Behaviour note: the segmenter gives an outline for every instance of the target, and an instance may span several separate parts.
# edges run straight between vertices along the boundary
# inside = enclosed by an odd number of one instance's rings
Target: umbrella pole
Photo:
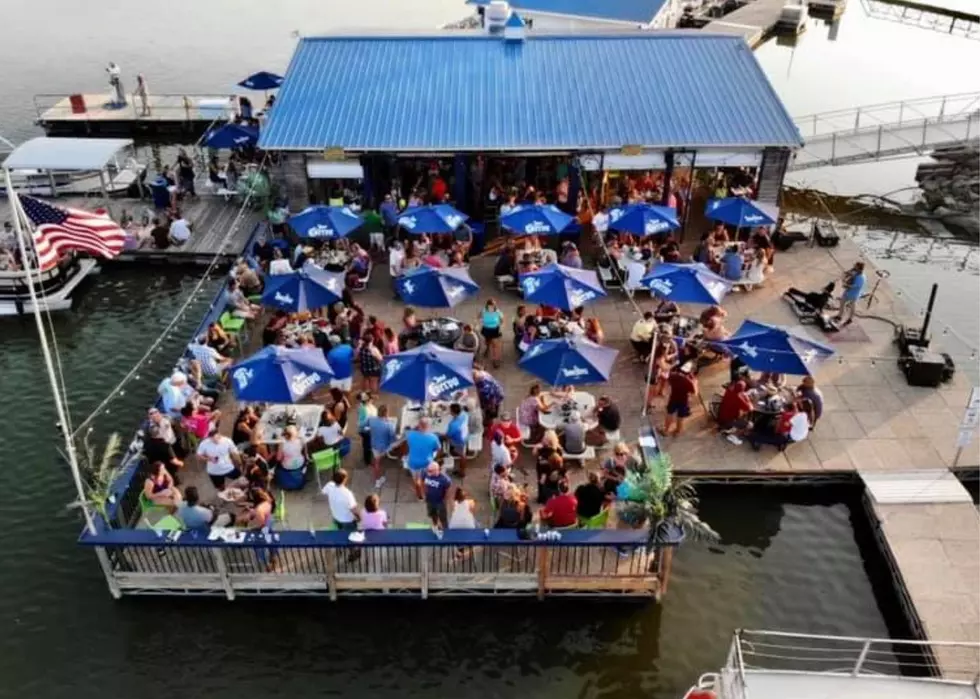
[[[658,330],[654,330],[648,364],[643,399],[643,408],[640,416],[644,417],[648,414],[649,394],[652,382],[654,366],[654,360],[658,338]]]

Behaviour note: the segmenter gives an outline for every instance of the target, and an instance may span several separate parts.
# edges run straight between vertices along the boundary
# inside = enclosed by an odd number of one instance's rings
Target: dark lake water
[[[336,606],[324,601],[110,600],[94,558],[76,546],[79,518],[64,508],[73,495],[67,471],[58,461],[54,419],[33,324],[0,320],[0,392],[6,398],[0,437],[0,492],[5,493],[0,584],[0,696],[81,699],[109,694],[146,697],[341,696],[581,697],[677,698],[702,672],[718,668],[733,628],[746,627],[862,635],[903,634],[889,591],[860,522],[860,509],[847,490],[709,489],[702,493],[702,514],[725,538],[716,546],[687,545],[678,554],[670,592],[663,606],[557,601],[541,604],[486,600],[447,602],[347,601]],[[33,93],[103,90],[105,62],[116,60],[126,76],[145,72],[152,91],[212,93],[259,69],[281,70],[289,59],[296,30],[304,34],[369,26],[429,29],[467,13],[457,0],[363,0],[351,5],[304,0],[259,4],[230,0],[176,0],[157,7],[119,0],[99,2],[4,0],[6,31],[0,47],[0,133],[17,141],[33,136]],[[852,2],[834,41],[815,23],[794,49],[773,44],[759,50],[760,59],[793,114],[978,88],[978,74],[949,68],[975,56],[975,44],[870,19]],[[143,352],[196,284],[191,275],[154,269],[112,270],[94,280],[76,312],[55,320],[74,416],[85,416]],[[194,327],[214,288],[211,282],[151,363],[96,422],[95,438],[117,428],[128,437],[155,384]],[[885,191],[909,184],[912,166],[888,164],[818,174],[842,190]],[[896,257],[882,237],[863,233],[868,252],[910,267],[907,278],[928,277],[931,263]],[[956,277],[955,297],[977,293],[975,264]],[[974,295],[972,319],[949,320],[970,340],[977,330]]]

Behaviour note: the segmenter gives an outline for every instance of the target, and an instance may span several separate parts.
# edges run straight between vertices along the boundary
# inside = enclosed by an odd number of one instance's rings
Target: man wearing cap
[[[179,371],[174,371],[170,378],[162,382],[158,390],[161,400],[161,406],[165,414],[172,419],[180,416],[180,412],[194,394],[193,389],[188,385],[186,375]]]
[[[680,436],[684,421],[691,413],[690,402],[692,396],[697,396],[699,389],[697,380],[693,375],[693,366],[691,362],[686,362],[680,366],[679,370],[671,373],[668,379],[669,393],[666,410],[665,424],[663,430],[665,436],[670,435],[671,427],[676,427],[674,434]]]

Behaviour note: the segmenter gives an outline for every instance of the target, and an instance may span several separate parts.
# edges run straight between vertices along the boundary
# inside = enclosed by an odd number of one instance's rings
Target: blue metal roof
[[[537,12],[563,16],[623,22],[634,24],[650,24],[667,0],[514,0],[509,3],[512,8],[529,12]],[[467,4],[485,6],[489,4],[490,0],[467,0]]]
[[[260,135],[259,147],[274,150],[317,150],[336,147],[355,152],[576,151],[617,151],[624,146],[727,148],[801,145],[800,135],[746,43],[742,38],[696,32],[658,32],[557,36],[531,33],[524,42],[506,42],[497,36],[446,33],[430,36],[312,37],[299,41],[275,106]]]

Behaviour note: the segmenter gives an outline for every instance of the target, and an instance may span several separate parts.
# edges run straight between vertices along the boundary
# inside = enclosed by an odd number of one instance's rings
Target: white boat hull
[[[55,173],[55,190],[52,194],[51,179],[47,172],[35,170],[12,170],[11,177],[13,187],[18,194],[41,197],[62,196],[102,196],[102,182],[98,173]],[[145,175],[146,167],[135,161],[129,161],[125,167],[111,172],[107,169],[102,173],[105,184],[106,193],[110,196],[121,196],[126,194],[133,185]],[[6,195],[5,188],[2,194]]]
[[[96,261],[92,259],[80,259],[76,270],[71,273],[62,286],[42,294],[38,293],[39,309],[51,312],[70,310],[74,301],[73,295],[84,280],[90,275],[98,271],[98,266]],[[34,312],[34,307],[26,291],[21,298],[0,298],[0,317],[21,315]],[[6,277],[10,277],[11,273],[2,273]]]

